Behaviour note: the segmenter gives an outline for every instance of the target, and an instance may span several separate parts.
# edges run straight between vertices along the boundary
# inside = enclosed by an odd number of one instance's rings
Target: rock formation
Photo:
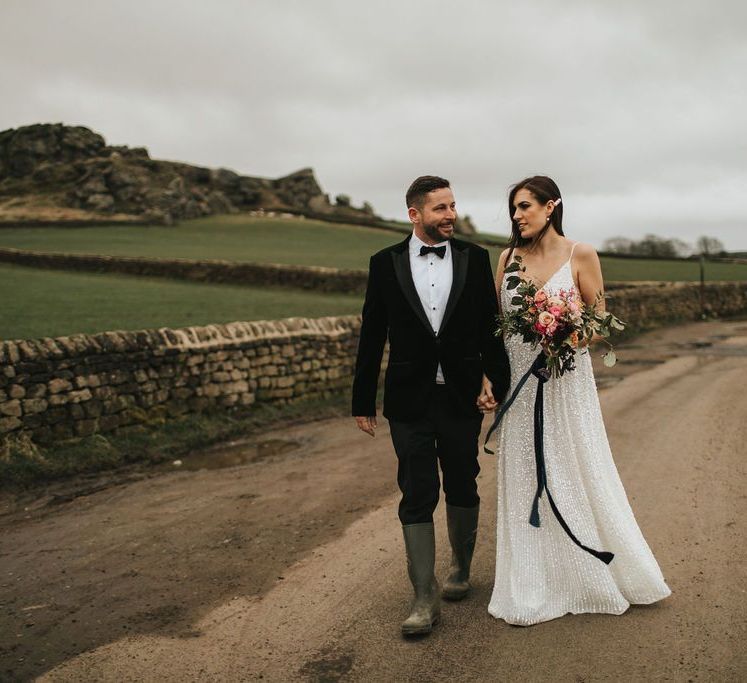
[[[370,206],[360,210],[351,206],[340,207],[332,205],[316,180],[312,169],[308,168],[277,179],[244,176],[226,169],[211,169],[182,163],[150,159],[147,149],[107,145],[103,137],[87,128],[60,124],[38,124],[0,132],[0,222],[135,222],[169,224],[176,220],[249,210],[289,211],[300,214],[371,219]]]

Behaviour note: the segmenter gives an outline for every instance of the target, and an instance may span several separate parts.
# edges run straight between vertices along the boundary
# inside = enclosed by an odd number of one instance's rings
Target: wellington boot
[[[444,585],[442,597],[448,600],[460,600],[467,596],[471,588],[469,581],[471,563],[476,540],[479,512],[479,506],[472,508],[465,508],[453,506],[446,504],[448,533],[452,551],[452,558],[449,576]]]
[[[409,617],[402,623],[402,634],[408,636],[430,633],[440,616],[440,590],[434,575],[435,555],[435,536],[433,523],[419,523],[421,524],[403,525],[403,531],[408,567],[408,573],[414,589],[415,596]]]

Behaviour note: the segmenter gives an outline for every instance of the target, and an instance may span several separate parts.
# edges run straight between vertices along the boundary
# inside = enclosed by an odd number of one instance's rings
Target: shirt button
[[[433,309],[435,312],[436,308],[437,307],[433,307],[432,311]]]

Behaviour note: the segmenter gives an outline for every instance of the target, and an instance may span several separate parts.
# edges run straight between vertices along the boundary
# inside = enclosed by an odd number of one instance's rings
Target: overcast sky
[[[368,199],[381,215],[405,219],[403,192],[415,176],[431,172],[451,179],[460,213],[470,214],[482,231],[508,233],[507,189],[526,175],[547,174],[555,179],[563,193],[566,235],[600,246],[605,238],[620,235],[636,238],[650,232],[691,241],[704,234],[720,238],[729,249],[747,249],[747,138],[744,121],[747,114],[747,4],[742,0],[680,1],[658,0],[525,2],[474,1],[244,0],[141,0],[86,2],[79,0],[1,0],[0,11],[0,130],[43,121],[90,126],[113,144],[148,147],[150,155],[273,178],[310,165],[327,193],[348,193],[357,205]]]

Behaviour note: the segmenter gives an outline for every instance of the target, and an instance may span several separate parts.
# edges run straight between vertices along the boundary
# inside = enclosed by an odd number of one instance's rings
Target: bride
[[[489,606],[490,615],[514,625],[530,625],[560,617],[567,613],[623,613],[632,604],[650,604],[671,594],[658,565],[635,520],[611,454],[602,417],[588,349],[577,354],[576,369],[548,381],[544,387],[544,456],[546,487],[539,499],[539,528],[528,523],[538,487],[538,470],[535,460],[533,418],[536,377],[531,377],[503,418],[498,431],[497,466],[498,505],[496,578]],[[496,281],[502,311],[511,307],[512,292],[505,289],[504,270],[516,255],[521,256],[525,279],[531,279],[549,295],[574,287],[586,303],[593,303],[603,287],[600,263],[593,247],[566,239],[562,226],[563,205],[557,184],[546,176],[536,176],[517,183],[510,192],[512,232],[509,248],[500,255]],[[538,350],[516,336],[505,339],[511,370],[511,392],[537,356]],[[477,401],[487,410],[495,406],[488,386]]]

